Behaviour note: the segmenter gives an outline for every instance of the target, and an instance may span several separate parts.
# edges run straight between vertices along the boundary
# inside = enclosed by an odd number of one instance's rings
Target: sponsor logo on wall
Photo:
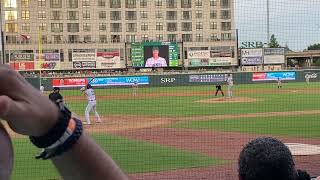
[[[226,74],[212,74],[208,75],[190,75],[189,78],[189,82],[194,83],[208,83],[225,82],[227,79],[228,75]]]
[[[96,62],[94,61],[75,61],[77,62],[73,62],[73,68],[76,69],[89,69],[96,68]]]
[[[274,81],[279,79],[282,80],[296,80],[296,72],[264,72],[262,73],[253,73],[252,76],[252,81]]]

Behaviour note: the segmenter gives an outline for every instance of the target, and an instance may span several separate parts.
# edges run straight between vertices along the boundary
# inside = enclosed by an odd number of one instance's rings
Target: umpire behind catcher
[[[58,107],[60,103],[63,103],[63,97],[60,93],[60,88],[58,87],[54,87],[53,90],[53,92],[49,94],[49,99],[53,102],[54,102]]]

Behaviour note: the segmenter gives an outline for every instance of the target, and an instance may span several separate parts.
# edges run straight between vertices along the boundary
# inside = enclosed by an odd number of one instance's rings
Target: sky
[[[306,49],[311,44],[320,43],[320,0],[269,0],[270,4],[270,34],[275,34],[280,44],[285,47],[286,43],[290,49],[297,51]],[[235,0],[235,9],[236,27],[239,32],[239,42],[250,41],[260,41],[264,43],[267,42],[267,0]]]

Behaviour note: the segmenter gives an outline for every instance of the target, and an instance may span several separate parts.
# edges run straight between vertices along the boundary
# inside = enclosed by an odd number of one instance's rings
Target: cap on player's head
[[[156,46],[152,48],[152,51],[159,51],[159,47],[156,47]]]
[[[91,84],[87,84],[86,88],[88,89],[92,89],[92,85]]]
[[[53,91],[60,91],[60,88],[59,87],[55,87],[54,86]]]

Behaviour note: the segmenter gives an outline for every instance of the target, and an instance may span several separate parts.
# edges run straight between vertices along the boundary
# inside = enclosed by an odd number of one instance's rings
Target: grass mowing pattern
[[[320,124],[319,115],[305,115],[303,116],[297,116],[275,117],[253,118],[227,119],[228,120],[216,120],[184,122],[175,124],[171,127],[177,128],[200,129],[214,130],[232,132],[237,132],[258,134],[267,135],[288,136],[293,137],[316,138],[320,138]]]
[[[95,135],[93,137],[100,146],[111,155],[113,159],[117,162],[124,171],[128,173],[135,173],[154,172],[177,169],[188,168],[192,168],[212,166],[227,163],[227,161],[190,152],[176,149],[146,142],[131,140],[125,138],[108,135]],[[50,161],[35,160],[34,156],[39,152],[26,138],[17,138],[13,140],[15,152],[15,161],[14,172],[12,180],[34,180],[55,179],[59,178],[58,174],[54,167]]]

